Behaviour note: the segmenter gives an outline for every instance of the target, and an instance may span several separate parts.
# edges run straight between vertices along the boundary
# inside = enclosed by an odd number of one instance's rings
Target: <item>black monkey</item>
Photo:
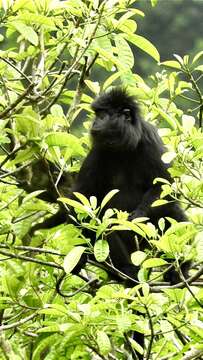
[[[176,201],[169,198],[170,202],[164,205],[157,207],[151,207],[151,204],[160,197],[161,187],[159,183],[153,184],[155,178],[160,177],[172,181],[168,172],[168,165],[164,164],[161,158],[165,150],[162,142],[155,127],[143,120],[140,115],[138,107],[133,97],[128,95],[126,91],[120,88],[116,88],[108,92],[102,94],[93,102],[92,106],[95,116],[90,132],[92,143],[92,148],[83,163],[72,191],[71,197],[74,197],[73,192],[77,191],[83,194],[88,198],[93,195],[97,197],[98,204],[100,204],[105,195],[111,190],[116,188],[120,190],[111,200],[108,204],[108,207],[126,211],[130,214],[129,219],[144,216],[149,217],[150,221],[156,226],[160,217],[170,217],[180,221],[188,220]],[[136,250],[136,246],[134,236],[131,232],[115,232],[108,238],[110,249],[110,257],[114,266],[121,271],[131,277],[135,278],[138,268],[133,265],[130,258],[131,253]],[[52,227],[67,221],[67,215],[62,208],[57,214],[47,220],[42,224],[38,224],[35,229],[45,227]],[[180,280],[173,268],[168,277],[172,284]],[[139,246],[141,251],[149,245],[141,238]],[[135,339],[143,346],[143,335],[137,333]],[[183,267],[184,274],[187,275],[187,268]],[[142,359],[141,355],[137,354],[138,358]],[[76,271],[80,270],[80,264]]]
[[[168,165],[164,164],[161,158],[165,150],[162,142],[155,127],[142,119],[140,115],[138,107],[133,97],[129,96],[125,90],[116,88],[108,92],[102,94],[93,102],[92,106],[95,116],[90,132],[92,143],[92,148],[84,161],[75,184],[72,190],[82,193],[88,198],[93,195],[97,197],[98,204],[100,204],[105,195],[112,189],[116,188],[120,190],[111,200],[108,204],[108,207],[126,211],[130,214],[129,219],[145,216],[156,226],[160,217],[170,217],[180,221],[186,221],[187,219],[184,213],[175,200],[169,198],[170,202],[164,205],[157,207],[151,207],[152,203],[160,197],[161,187],[160,183],[152,184],[155,178],[160,177],[171,181],[170,175],[168,171]],[[132,264],[130,257],[131,253],[135,251],[136,247],[134,236],[131,232],[113,232],[108,239],[110,248],[110,257],[112,262],[115,267],[132,278],[136,278],[138,268]],[[172,268],[165,278],[174,284],[179,281],[178,273]],[[135,340],[143,347],[144,345],[144,336],[136,332],[134,335]],[[148,246],[147,242],[140,238],[139,248],[142,250]],[[188,267],[183,264],[182,270],[187,277]],[[137,356],[140,360],[144,357],[137,352]]]
[[[178,202],[168,197],[170,201],[166,204],[158,207],[151,207],[152,203],[160,197],[161,187],[160,183],[152,184],[155,178],[160,177],[172,181],[168,169],[168,165],[164,164],[161,157],[165,150],[162,142],[155,127],[142,119],[135,99],[122,88],[115,88],[110,91],[99,95],[92,104],[95,117],[90,132],[92,143],[92,148],[83,163],[70,196],[74,198],[73,192],[77,191],[83,194],[88,198],[92,195],[96,196],[99,204],[109,191],[116,188],[120,190],[108,204],[108,207],[126,211],[130,214],[128,219],[145,216],[156,226],[160,217],[171,217],[178,221],[187,221],[186,217]],[[110,255],[113,265],[124,273],[134,278],[138,269],[132,263],[129,255],[136,250],[134,236],[129,232],[115,232],[109,237]],[[32,228],[32,232],[41,228],[49,228],[70,221],[65,210],[62,206],[58,213]],[[179,278],[173,268],[166,279],[174,283],[178,282]],[[149,245],[144,239],[140,239],[139,247],[142,251]],[[187,277],[187,265],[182,268]],[[76,272],[81,267],[77,266]]]
[[[170,181],[171,179],[168,170],[168,165],[164,164],[161,157],[164,152],[164,147],[155,127],[142,119],[140,115],[138,107],[133,97],[128,95],[126,91],[120,88],[116,88],[108,92],[102,94],[93,102],[92,107],[95,114],[95,118],[90,131],[92,142],[92,148],[88,155],[84,161],[75,184],[72,190],[82,193],[88,198],[92,195],[96,196],[100,205],[103,198],[110,190],[115,188],[120,190],[112,199],[107,207],[115,208],[130,213],[129,219],[145,216],[149,218],[152,223],[156,226],[160,217],[170,217],[180,221],[186,221],[186,216],[175,200],[171,201],[165,205],[157,207],[151,207],[151,204],[160,197],[161,188],[160,184],[153,184],[153,180],[158,177],[164,178]],[[110,251],[110,256],[114,266],[129,276],[134,277],[138,269],[131,263],[130,256],[132,252],[136,250],[134,238],[130,232],[118,232],[112,234],[109,239]],[[173,271],[170,279],[172,283],[177,282],[177,274]],[[140,249],[143,250],[147,245],[143,238],[140,242]]]

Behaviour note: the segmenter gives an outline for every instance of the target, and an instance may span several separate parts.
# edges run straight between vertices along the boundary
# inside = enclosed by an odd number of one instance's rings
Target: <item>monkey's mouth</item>
[[[110,148],[114,148],[119,146],[119,142],[118,138],[112,139],[107,139],[103,138],[105,139],[101,139],[100,143],[105,147]]]
[[[108,134],[102,134],[98,132],[99,133],[93,132],[91,132],[91,136],[93,143],[94,143],[103,147],[110,147],[108,148],[119,146],[119,137],[117,135],[113,137],[109,138]]]

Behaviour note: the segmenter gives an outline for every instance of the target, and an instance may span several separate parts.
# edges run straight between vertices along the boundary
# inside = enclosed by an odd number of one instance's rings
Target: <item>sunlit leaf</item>
[[[201,56],[203,56],[203,50],[199,52],[194,56],[192,63],[194,63],[198,61]]]
[[[88,207],[91,207],[89,200],[82,194],[77,192],[74,192],[74,195],[80,200],[82,204]]]
[[[203,72],[203,65],[200,65],[194,69],[197,71],[199,71]]]
[[[139,35],[134,34],[126,35],[125,33],[125,38],[132,43],[138,47],[142,50],[147,53],[152,57],[158,62],[160,60],[160,56],[158,51],[156,48],[150,41],[143,37]]]
[[[50,146],[69,147],[71,151],[71,153],[75,154],[84,155],[84,150],[81,144],[80,143],[79,139],[75,136],[74,135],[63,132],[51,132],[53,133],[49,133],[45,138],[45,141],[49,147]]]
[[[107,355],[111,350],[111,345],[108,335],[103,331],[99,331],[98,329],[97,334],[97,338],[96,340],[101,354],[103,355]]]
[[[131,259],[132,263],[136,266],[138,266],[146,259],[147,255],[145,252],[140,251],[136,251],[131,254]]]
[[[105,206],[112,198],[112,197],[116,195],[119,191],[118,189],[113,189],[115,190],[111,190],[103,199],[101,205],[101,209],[105,207]]]
[[[96,259],[98,262],[102,262],[105,261],[109,254],[109,245],[107,241],[105,240],[98,240],[95,242],[94,249],[94,255]]]
[[[117,35],[115,39],[115,43],[118,51],[118,57],[119,61],[127,67],[132,68],[134,64],[134,57],[131,49],[127,42],[122,36],[118,35]]]
[[[67,274],[72,272],[71,271],[73,270],[80,260],[82,255],[84,252],[86,248],[82,246],[76,246],[68,253],[64,259],[64,269]]]
[[[168,152],[167,152],[162,155],[162,157],[161,157],[163,162],[167,164],[170,164],[173,159],[176,158],[177,155],[176,152],[172,151]]]
[[[162,266],[168,264],[167,261],[164,260],[160,258],[152,258],[154,259],[149,259],[145,260],[143,264],[141,265],[145,268],[150,268]]]
[[[179,64],[180,63],[174,60],[168,60],[170,61],[161,62],[160,66],[161,65],[162,65],[173,68],[177,69],[181,69],[181,65]]]
[[[37,34],[32,27],[26,25],[22,22],[18,21],[14,21],[12,24],[13,27],[26,39],[31,43],[36,46],[38,45],[38,36]]]

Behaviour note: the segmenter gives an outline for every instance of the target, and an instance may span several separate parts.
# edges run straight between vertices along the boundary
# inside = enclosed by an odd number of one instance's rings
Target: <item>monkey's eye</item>
[[[122,111],[122,113],[125,117],[126,120],[131,121],[131,110],[127,108],[124,108]]]

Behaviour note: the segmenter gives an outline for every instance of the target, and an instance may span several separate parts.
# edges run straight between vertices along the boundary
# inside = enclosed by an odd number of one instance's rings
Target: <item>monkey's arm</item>
[[[32,227],[29,233],[31,236],[35,233],[34,232],[40,229],[49,229],[53,227],[57,226],[66,222],[67,222],[68,216],[66,209],[64,207],[60,206],[60,207],[56,214],[53,215],[46,219],[42,222],[37,224]]]
[[[86,196],[88,198],[91,196],[97,196],[95,197],[101,196],[100,191],[101,193],[100,186],[101,170],[100,165],[99,158],[94,150],[91,150],[84,161],[78,174],[77,179],[73,187],[72,192],[79,192]],[[74,194],[72,194],[71,197],[74,198]]]
[[[151,217],[152,215],[153,209],[151,206],[154,201],[159,199],[161,191],[161,189],[160,185],[154,185],[147,191],[145,193],[142,199],[142,200],[135,210],[130,214],[129,219],[130,220],[131,220],[138,217]]]

